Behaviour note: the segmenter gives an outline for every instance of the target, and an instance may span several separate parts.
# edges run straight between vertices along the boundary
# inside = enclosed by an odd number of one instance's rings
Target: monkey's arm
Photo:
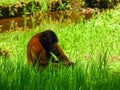
[[[28,56],[27,54],[28,58],[28,62],[30,65],[31,63],[33,67],[37,64],[41,67],[46,67],[48,65],[48,61],[46,57],[46,52],[42,47],[42,46],[38,44],[39,45],[34,45],[36,44],[32,45],[31,47],[28,47],[27,52]]]
[[[73,65],[74,63],[70,61],[61,48],[58,44],[59,43],[55,43],[55,47],[52,52],[59,58],[57,59],[60,59],[63,63],[65,65]]]

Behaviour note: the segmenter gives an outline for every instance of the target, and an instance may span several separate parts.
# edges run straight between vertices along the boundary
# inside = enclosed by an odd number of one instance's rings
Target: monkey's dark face
[[[55,43],[58,42],[58,39],[56,35],[53,31],[49,30],[45,30],[47,31],[40,33],[43,35],[40,37],[40,41],[43,47],[46,51],[52,51],[55,47]]]

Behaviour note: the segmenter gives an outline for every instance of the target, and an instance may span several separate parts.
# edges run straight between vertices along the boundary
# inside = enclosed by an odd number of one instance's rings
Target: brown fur
[[[59,60],[63,62],[63,65],[68,66],[73,65],[74,63],[69,61],[68,57],[66,56],[61,48],[58,44],[58,39],[55,33],[51,30],[47,30],[43,32],[41,32],[33,36],[28,43],[27,48],[27,53],[28,63],[33,65],[34,67],[36,63],[37,64],[38,64],[39,67],[46,68],[44,67],[48,66],[50,58],[52,57],[50,53],[51,52],[55,54],[58,58]]]

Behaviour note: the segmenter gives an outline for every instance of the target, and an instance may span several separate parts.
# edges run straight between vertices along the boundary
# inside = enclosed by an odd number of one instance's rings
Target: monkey
[[[52,57],[51,52],[60,60],[58,61],[61,61],[63,65],[68,66],[73,66],[74,64],[74,63],[70,61],[63,51],[59,44],[58,43],[58,38],[56,34],[51,30],[45,30],[45,31],[38,33],[33,36],[32,37],[28,43],[27,46],[27,52],[28,64],[30,64],[34,67],[36,64],[40,67],[45,68],[47,67],[51,58]],[[54,62],[54,59],[52,59],[52,62]]]

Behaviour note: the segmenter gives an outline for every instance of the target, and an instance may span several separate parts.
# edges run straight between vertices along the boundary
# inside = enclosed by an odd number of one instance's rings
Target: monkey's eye
[[[43,40],[46,40],[47,38],[48,37],[43,37]]]

